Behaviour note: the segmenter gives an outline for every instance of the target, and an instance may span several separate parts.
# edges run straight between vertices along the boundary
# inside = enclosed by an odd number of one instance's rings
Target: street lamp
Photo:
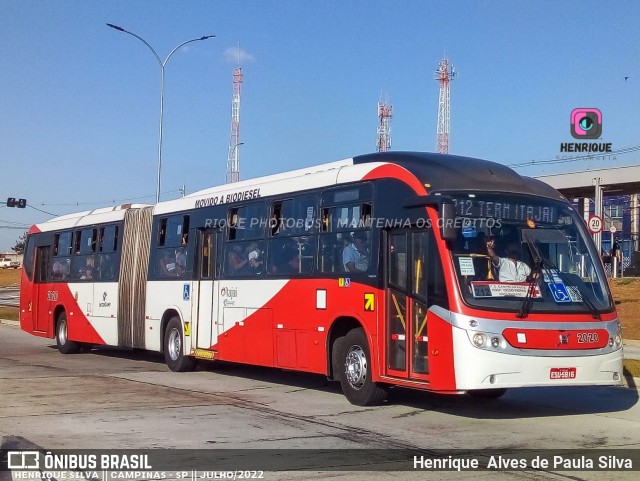
[[[192,42],[210,39],[216,37],[213,35],[204,36],[186,41],[176,47],[168,54],[166,58],[162,61],[159,56],[149,43],[139,36],[118,26],[108,23],[106,25],[114,29],[131,35],[143,42],[151,51],[155,57],[160,67],[161,73],[160,106],[159,137],[158,144],[157,182],[156,191],[156,203],[158,203],[160,199],[161,171],[162,161],[163,120],[163,106],[164,84],[164,68],[170,57],[179,49],[185,45]]]

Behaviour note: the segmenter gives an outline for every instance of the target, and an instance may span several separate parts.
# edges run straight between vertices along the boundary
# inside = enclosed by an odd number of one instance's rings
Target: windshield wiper
[[[536,291],[536,287],[538,287],[538,279],[544,267],[544,260],[538,255],[530,272],[529,277],[529,285],[527,293],[518,313],[516,317],[523,319],[527,317]]]
[[[525,235],[525,239],[530,250],[535,259],[534,263],[534,267],[531,272],[531,284],[525,300],[522,305],[517,317],[524,318],[528,315],[529,309],[535,288],[534,283],[537,283],[537,278],[541,272],[547,274],[549,281],[555,285],[554,273],[556,273],[565,286],[573,287],[577,290],[584,304],[590,311],[593,318],[601,320],[600,312],[593,302],[589,298],[586,294],[584,296],[578,286],[573,284],[567,277],[555,264],[548,259],[544,258],[535,244]],[[538,274],[534,275],[534,270],[538,270]]]

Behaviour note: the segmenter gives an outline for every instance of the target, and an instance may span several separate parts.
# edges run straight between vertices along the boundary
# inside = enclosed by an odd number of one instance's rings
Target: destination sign
[[[456,210],[456,214],[461,217],[474,218],[490,218],[499,220],[518,221],[524,222],[531,219],[538,223],[557,223],[558,215],[558,210],[557,206],[530,202],[519,202],[516,200],[502,199],[459,197],[452,197]]]

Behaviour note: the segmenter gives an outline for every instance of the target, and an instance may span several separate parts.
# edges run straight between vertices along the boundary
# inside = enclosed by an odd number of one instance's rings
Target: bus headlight
[[[615,338],[615,345],[619,347],[622,343],[622,339],[620,335],[618,333]]]
[[[492,337],[491,340],[491,346],[496,349],[499,347],[500,347],[500,338],[498,337]]]
[[[485,334],[481,333],[475,333],[473,336],[472,341],[475,346],[479,348],[484,347],[484,346],[486,342],[486,338]]]
[[[609,347],[613,347],[614,345],[614,340],[611,336],[608,343]]]

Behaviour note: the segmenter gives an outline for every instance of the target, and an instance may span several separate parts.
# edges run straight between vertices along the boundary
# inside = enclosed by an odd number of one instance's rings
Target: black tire
[[[71,354],[79,352],[81,344],[75,341],[68,340],[68,323],[66,314],[63,310],[57,317],[55,331],[57,348],[61,354]]]
[[[485,389],[471,390],[467,391],[467,395],[475,398],[482,399],[496,399],[502,396],[507,392],[507,388],[497,388],[495,389]]]
[[[176,372],[184,372],[193,370],[196,365],[196,360],[192,357],[184,355],[184,339],[182,331],[182,324],[178,316],[173,316],[168,323],[164,335],[164,349],[165,361],[170,370]]]
[[[387,386],[371,381],[371,354],[365,333],[362,328],[356,328],[348,332],[345,337],[334,343],[334,348],[337,352],[338,363],[332,367],[340,382],[344,394],[351,404],[362,406],[379,404],[386,399],[388,392]]]
[[[344,342],[344,336],[339,337],[334,341],[331,352],[331,379],[334,381],[340,381],[342,371],[344,367],[344,363],[340,363],[340,356],[342,355],[342,351]]]

